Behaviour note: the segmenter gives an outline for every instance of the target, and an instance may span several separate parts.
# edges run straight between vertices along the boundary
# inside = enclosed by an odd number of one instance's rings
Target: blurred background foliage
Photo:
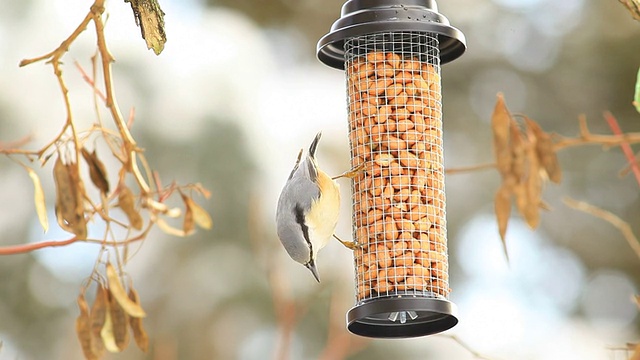
[[[349,166],[343,73],[320,64],[315,58],[315,44],[337,18],[343,1],[243,0],[163,0],[168,44],[159,58],[145,49],[128,6],[120,1],[108,2],[107,40],[116,59],[114,70],[118,98],[124,113],[135,106],[136,116],[132,132],[164,182],[199,182],[212,191],[211,200],[198,199],[213,215],[214,229],[181,240],[153,231],[128,266],[148,315],[144,323],[153,341],[148,356],[132,346],[112,359],[265,359],[275,353],[283,327],[274,300],[300,311],[290,342],[290,359],[316,359],[326,348],[331,317],[342,317],[353,303],[351,256],[337,243],[322,251],[319,268],[323,281],[320,285],[285,255],[276,238],[273,219],[277,197],[299,150],[321,129],[320,162],[334,174]],[[461,323],[452,331],[480,353],[504,359],[622,359],[625,355],[607,348],[639,340],[640,321],[630,295],[640,292],[640,262],[617,230],[600,220],[564,207],[560,197],[567,195],[610,210],[629,222],[640,236],[639,188],[632,177],[617,177],[626,162],[620,150],[587,146],[560,151],[564,178],[561,186],[549,185],[542,196],[554,209],[543,215],[540,228],[533,233],[515,218],[507,234],[511,265],[506,265],[492,212],[493,195],[500,178],[494,170],[447,177],[448,221],[452,299],[459,306]],[[585,113],[593,133],[610,133],[601,113],[610,109],[626,132],[640,131],[640,117],[631,105],[636,74],[640,61],[640,26],[617,1],[573,0],[442,0],[439,10],[467,36],[468,52],[443,68],[446,167],[452,168],[492,161],[490,115],[498,90],[504,92],[510,110],[536,119],[545,130],[569,136],[578,135],[577,116]],[[0,258],[0,359],[81,359],[81,353],[74,332],[76,294],[83,279],[89,275],[99,249],[91,244],[75,245]],[[83,0],[4,0],[0,5],[0,141],[7,142],[34,133],[33,149],[50,139],[65,119],[61,100],[50,68],[39,63],[19,70],[18,61],[50,51],[80,22],[91,2]],[[61,229],[42,235],[33,209],[32,188],[25,171],[6,158],[0,158],[0,245],[69,238]],[[432,337],[398,341],[370,340],[349,359],[469,359],[473,356],[445,337]],[[65,69],[77,118],[94,122],[90,90],[72,64],[75,59],[89,70],[95,40],[88,30],[68,52]],[[349,185],[345,182],[339,235],[350,234]],[[51,168],[39,170],[49,202],[53,204]]]

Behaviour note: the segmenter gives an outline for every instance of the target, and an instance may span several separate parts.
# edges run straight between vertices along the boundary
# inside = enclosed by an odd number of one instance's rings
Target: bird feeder
[[[331,31],[318,41],[317,56],[326,65],[346,71],[349,132],[352,168],[361,170],[353,180],[353,237],[359,245],[354,252],[356,305],[347,313],[347,327],[353,334],[381,338],[401,338],[423,336],[447,330],[457,324],[456,306],[448,300],[449,292],[443,154],[442,114],[440,65],[458,58],[466,49],[464,35],[437,12],[436,2],[432,0],[348,0],[342,7],[341,17],[333,24]]]

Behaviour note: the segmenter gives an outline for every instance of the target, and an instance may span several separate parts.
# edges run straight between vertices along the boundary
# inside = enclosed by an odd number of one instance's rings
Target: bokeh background
[[[342,0],[314,0],[162,0],[169,42],[159,58],[145,48],[128,3],[108,1],[107,41],[116,59],[114,70],[117,97],[124,113],[135,107],[133,133],[153,167],[165,181],[199,182],[212,191],[211,200],[197,199],[213,215],[214,229],[179,239],[154,230],[127,267],[149,315],[144,323],[152,339],[152,351],[146,355],[133,346],[110,359],[272,359],[282,338],[283,323],[275,308],[297,310],[289,349],[290,359],[315,359],[327,353],[332,334],[352,342],[351,359],[472,359],[472,355],[450,339],[440,336],[403,340],[364,340],[344,335],[344,315],[354,302],[351,255],[336,241],[322,251],[318,264],[323,282],[318,286],[307,270],[287,258],[275,235],[274,216],[278,195],[301,147],[307,147],[316,132],[323,131],[318,160],[333,175],[349,168],[344,73],[322,65],[315,57],[315,44],[338,16]],[[548,185],[543,196],[553,209],[543,214],[540,228],[533,232],[517,217],[512,218],[507,235],[511,263],[506,264],[491,203],[500,178],[494,170],[448,176],[446,186],[452,299],[459,307],[460,323],[450,331],[478,352],[495,359],[626,359],[627,353],[610,349],[640,339],[638,312],[630,297],[640,292],[640,261],[617,230],[605,222],[563,206],[561,198],[568,195],[618,213],[640,235],[639,186],[632,177],[617,176],[626,163],[620,149],[586,146],[562,150],[559,155],[564,174],[562,185]],[[573,0],[441,0],[440,11],[467,36],[468,53],[442,68],[446,167],[450,168],[492,162],[490,116],[497,91],[502,91],[511,110],[535,118],[545,130],[572,137],[578,134],[578,116],[585,113],[593,133],[610,133],[601,112],[611,110],[625,131],[640,131],[640,116],[631,105],[640,55],[640,26],[617,1]],[[96,245],[76,244],[71,246],[0,258],[0,359],[82,359],[73,326],[78,312],[75,300],[81,283],[90,273],[99,250]],[[56,135],[64,120],[64,107],[51,67],[40,63],[19,69],[19,60],[49,52],[79,24],[92,2],[85,0],[5,0],[0,3],[0,141],[7,142],[33,133],[34,139],[27,147],[35,149]],[[6,158],[0,158],[0,246],[70,237],[58,228],[50,211],[51,230],[43,235],[33,208],[32,184],[22,168]],[[67,53],[64,67],[77,120],[95,122],[90,88],[83,82],[73,60],[88,70],[96,46],[92,26]],[[346,239],[350,234],[349,184],[341,179],[344,193],[338,235]],[[50,165],[39,170],[51,208],[54,194]],[[90,233],[99,234],[105,229],[94,223]]]

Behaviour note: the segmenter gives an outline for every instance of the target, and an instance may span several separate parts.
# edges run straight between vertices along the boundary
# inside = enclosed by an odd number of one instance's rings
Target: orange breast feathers
[[[339,215],[340,201],[339,185],[326,174],[320,170],[318,170],[317,182],[320,189],[320,196],[312,205],[310,210],[306,216],[306,224],[309,229],[309,237],[312,244],[314,253],[316,253],[322,248],[327,245],[334,233],[337,223]]]

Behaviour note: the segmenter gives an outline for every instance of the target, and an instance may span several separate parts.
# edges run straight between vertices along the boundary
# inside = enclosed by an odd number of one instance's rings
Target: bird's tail
[[[309,155],[311,158],[315,158],[315,154],[317,149],[318,144],[322,134],[321,132],[318,132],[316,136],[312,142],[309,148]]]

